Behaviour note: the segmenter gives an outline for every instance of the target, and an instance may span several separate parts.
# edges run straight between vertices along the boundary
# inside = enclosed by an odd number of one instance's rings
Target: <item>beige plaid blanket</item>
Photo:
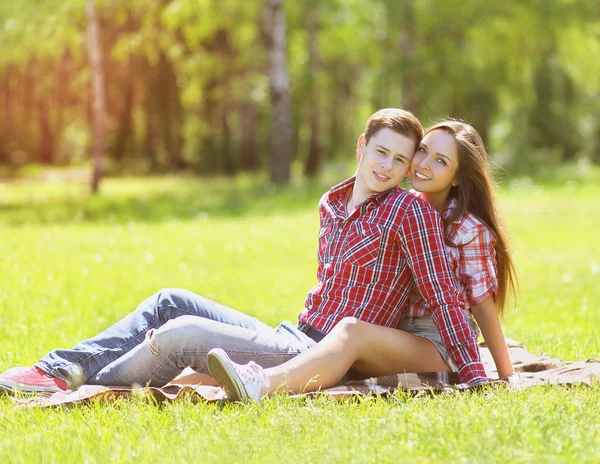
[[[152,397],[158,402],[183,400],[204,402],[226,400],[224,393],[220,387],[197,385],[168,385],[161,388],[143,388],[139,389],[85,385],[74,391],[55,393],[49,396],[38,396],[30,398],[15,398],[17,405],[27,407],[48,407],[84,403],[94,400],[112,401],[120,397],[127,397],[139,395]],[[521,343],[506,339],[511,359],[519,378],[517,382],[509,382],[509,388],[525,388],[545,384],[589,384],[595,379],[600,380],[600,360],[593,359],[577,362],[567,362],[544,355],[539,356],[529,353]],[[322,394],[340,397],[373,394],[385,395],[400,389],[413,393],[424,391],[435,393],[451,390],[466,390],[474,387],[459,383],[456,373],[433,372],[435,373],[405,373],[355,381],[320,391],[295,396]],[[490,379],[497,379],[497,373],[490,353],[485,344],[480,344],[480,350],[483,364]],[[495,380],[491,384],[506,386],[507,383]]]

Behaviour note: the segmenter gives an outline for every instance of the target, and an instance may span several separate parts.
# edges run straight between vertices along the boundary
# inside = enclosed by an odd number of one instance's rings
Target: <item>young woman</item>
[[[427,131],[412,160],[410,174],[410,181],[418,196],[432,205],[442,216],[448,253],[460,295],[467,304],[469,321],[473,315],[494,358],[500,379],[514,374],[499,319],[510,295],[515,293],[516,278],[504,231],[496,205],[491,172],[482,138],[473,127],[463,122],[448,120],[435,125]],[[334,386],[351,368],[366,377],[402,372],[456,371],[429,312],[416,290],[411,296],[407,310],[396,329],[366,323],[354,318],[345,318],[317,345],[285,363],[266,370],[252,362],[242,366],[231,361],[225,351],[217,348],[209,352],[207,360],[211,374],[232,400],[257,399],[281,389],[296,393]]]

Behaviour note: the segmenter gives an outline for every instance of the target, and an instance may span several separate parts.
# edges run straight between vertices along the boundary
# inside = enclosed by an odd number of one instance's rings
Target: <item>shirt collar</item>
[[[331,201],[339,200],[343,201],[344,197],[348,192],[352,190],[355,184],[356,177],[352,175],[352,177],[333,187],[330,191],[330,195],[329,197]],[[382,192],[375,193],[369,197],[368,201],[374,201],[381,204],[384,200],[390,193],[396,191],[401,187],[397,187],[392,189]]]
[[[458,205],[458,204],[456,197],[452,198],[442,214],[442,219],[446,220],[453,214],[456,209]],[[452,223],[456,223],[460,222],[460,218],[456,218]]]
[[[444,220],[447,220],[452,214],[456,209],[458,205],[457,198],[453,197],[442,213],[441,216]],[[420,198],[421,198],[421,193],[413,189],[409,191],[416,196]],[[459,217],[452,222],[455,223],[459,223],[461,218]]]

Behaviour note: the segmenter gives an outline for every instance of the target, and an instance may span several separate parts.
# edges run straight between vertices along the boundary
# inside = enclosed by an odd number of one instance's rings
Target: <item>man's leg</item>
[[[178,375],[188,366],[201,373],[207,373],[206,356],[211,349],[217,347],[224,348],[236,362],[243,363],[253,360],[264,367],[274,366],[284,362],[315,345],[314,341],[301,332],[291,323],[283,323],[275,329],[261,323],[253,328],[236,326],[208,319],[191,316],[184,316],[168,322],[156,330],[150,330],[144,341],[109,365],[88,380],[90,384],[121,386],[142,385],[163,386]]]
[[[143,301],[137,309],[115,324],[92,338],[81,342],[69,350],[54,350],[34,365],[51,376],[68,382],[71,388],[75,388],[84,383],[98,372],[143,342],[149,329],[157,329],[170,320],[183,316],[191,315],[220,322],[224,324],[253,329],[264,326],[261,322],[254,318],[185,290],[179,289],[163,289]],[[0,387],[10,388],[14,383],[5,372],[0,378]]]

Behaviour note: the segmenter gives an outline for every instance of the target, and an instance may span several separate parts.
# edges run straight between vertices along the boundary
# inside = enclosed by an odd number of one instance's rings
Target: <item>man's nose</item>
[[[386,157],[386,159],[382,160],[380,164],[381,168],[386,170],[390,170],[392,169],[393,161],[391,158],[392,157]]]

